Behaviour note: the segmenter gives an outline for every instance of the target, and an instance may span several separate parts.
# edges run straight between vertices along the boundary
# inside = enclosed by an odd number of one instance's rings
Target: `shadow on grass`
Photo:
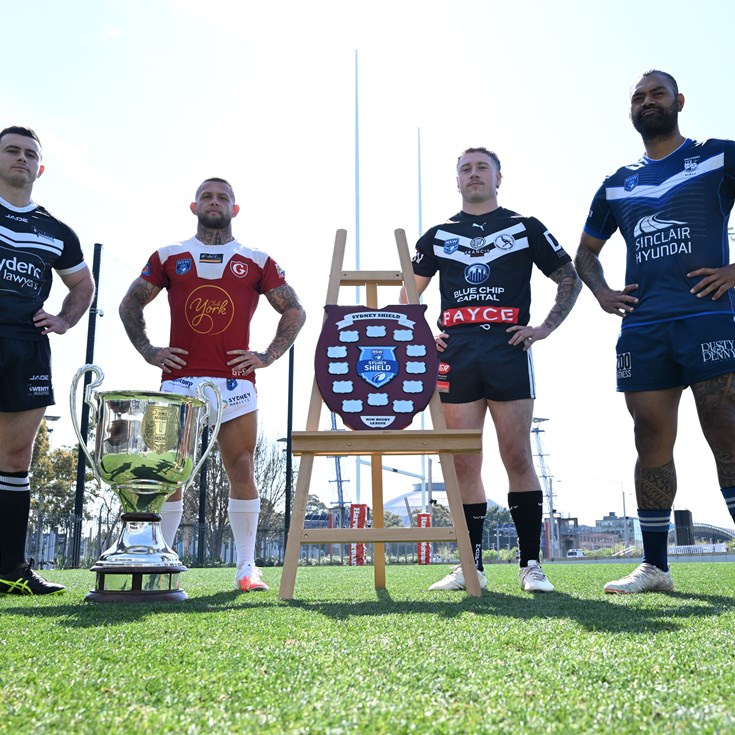
[[[378,599],[374,601],[348,602],[292,600],[282,603],[303,611],[316,613],[340,620],[369,616],[392,615],[430,615],[448,618],[471,615],[500,619],[531,620],[535,619],[575,621],[588,630],[612,633],[644,633],[676,631],[683,627],[686,619],[693,617],[713,617],[732,612],[733,598],[724,596],[683,593],[639,596],[622,600],[618,597],[599,599],[581,598],[558,592],[534,596],[521,596],[486,591],[481,598],[460,597],[444,600],[393,600],[387,590],[376,590]]]
[[[27,604],[35,601],[26,598],[23,603],[3,608],[3,612],[29,618],[57,619],[59,625],[72,629],[102,626],[118,626],[139,622],[152,615],[243,614],[253,613],[271,615],[275,618],[303,613],[305,621],[311,615],[321,615],[336,621],[384,616],[435,617],[450,619],[466,616],[504,620],[524,620],[573,621],[589,631],[632,633],[642,633],[676,631],[686,626],[688,618],[712,618],[733,612],[733,598],[729,596],[691,592],[626,596],[584,596],[559,592],[535,595],[488,590],[479,598],[468,597],[464,592],[420,592],[403,588],[398,595],[392,595],[388,589],[373,589],[374,599],[366,599],[362,594],[353,599],[324,599],[325,588],[305,590],[306,594],[293,600],[279,601],[275,587],[270,592],[243,594],[233,589],[201,594],[194,594],[185,602],[62,602],[55,598],[52,604]],[[345,588],[338,585],[327,594],[343,596]]]
[[[194,597],[182,602],[76,602],[68,604],[56,604],[52,606],[29,606],[3,607],[3,613],[35,618],[59,618],[61,625],[71,628],[78,628],[121,625],[140,621],[150,616],[162,613],[169,614],[190,614],[245,610],[253,608],[275,607],[280,604],[273,600],[263,600],[265,593],[259,593],[251,597],[234,590],[229,590],[207,595]]]

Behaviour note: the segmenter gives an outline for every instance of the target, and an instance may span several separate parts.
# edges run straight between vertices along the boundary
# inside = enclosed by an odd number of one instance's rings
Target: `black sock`
[[[30,490],[27,472],[14,473],[0,470],[0,570],[10,571],[25,562],[25,548],[30,508]]]
[[[520,567],[527,567],[529,559],[539,561],[541,528],[543,517],[543,493],[539,490],[529,492],[513,492],[508,494],[508,505],[515,525],[519,543],[520,561]]]
[[[484,569],[482,559],[482,547],[484,523],[487,512],[487,503],[467,504],[463,504],[463,508],[474,558],[477,569],[481,571]]]

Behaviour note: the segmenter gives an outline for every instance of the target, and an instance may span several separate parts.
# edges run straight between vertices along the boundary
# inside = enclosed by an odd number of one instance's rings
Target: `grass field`
[[[278,600],[279,569],[265,569],[271,592],[244,594],[233,591],[233,569],[192,569],[181,576],[190,599],[185,603],[91,604],[82,602],[95,577],[87,570],[46,572],[48,578],[68,585],[67,594],[36,599],[0,595],[0,734],[63,733],[68,735],[283,733],[346,735],[358,734],[533,733],[682,733],[735,734],[735,611],[735,565],[724,563],[679,563],[673,569],[677,593],[621,597],[603,595],[602,585],[634,565],[550,564],[545,569],[559,592],[534,597],[520,592],[515,565],[488,567],[489,590],[479,599],[426,589],[447,567],[387,567],[387,590],[375,591],[371,568],[316,567],[299,569],[294,601]]]

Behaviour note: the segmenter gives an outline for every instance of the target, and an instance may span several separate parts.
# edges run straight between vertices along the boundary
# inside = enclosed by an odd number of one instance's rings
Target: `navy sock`
[[[729,512],[734,522],[735,520],[735,487],[729,487],[725,488],[721,488],[721,492],[724,498]]]
[[[539,561],[540,551],[540,540],[543,515],[543,493],[539,490],[529,492],[513,492],[508,494],[508,505],[515,525],[519,543],[520,561],[520,567],[527,567],[529,559]]]
[[[9,472],[0,470],[0,570],[9,571],[25,562],[25,548],[30,508],[30,487],[28,477],[28,472]]]
[[[475,562],[477,569],[481,571],[484,569],[482,559],[482,544],[484,523],[487,511],[487,503],[467,504],[463,504],[463,508]]]
[[[671,509],[638,509],[638,513],[644,549],[643,562],[651,564],[664,571],[668,571],[668,538],[671,516]]]

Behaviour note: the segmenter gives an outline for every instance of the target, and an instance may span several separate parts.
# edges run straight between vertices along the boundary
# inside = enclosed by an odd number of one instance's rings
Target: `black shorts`
[[[51,353],[48,339],[38,340],[22,340],[0,336],[0,412],[20,412],[53,405],[54,399],[51,378]]]
[[[467,403],[479,400],[508,401],[535,398],[535,383],[531,350],[524,352],[523,347],[507,344],[512,335],[506,332],[504,328],[493,325],[488,329],[478,326],[448,329],[447,349],[440,353],[437,384],[442,403]]]

